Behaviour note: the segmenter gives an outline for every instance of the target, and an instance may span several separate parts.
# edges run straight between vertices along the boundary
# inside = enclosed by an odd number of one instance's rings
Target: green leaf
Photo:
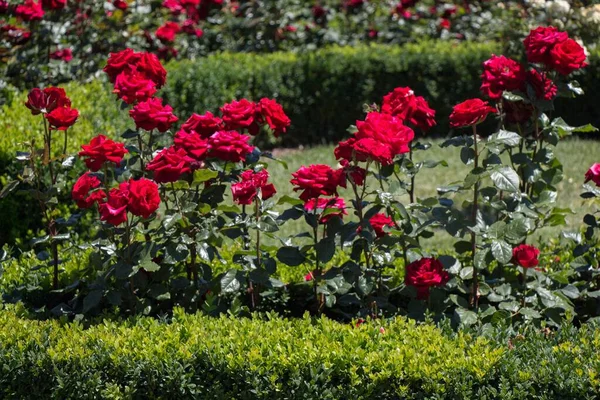
[[[318,242],[315,246],[315,251],[316,249],[318,259],[322,262],[325,263],[329,262],[335,254],[335,241],[331,238],[324,238]]]
[[[3,186],[2,190],[0,190],[0,199],[4,198],[18,187],[19,183],[20,182],[16,180],[12,180]]]
[[[297,198],[294,198],[287,195],[283,195],[278,201],[277,204],[279,205],[288,204],[293,206],[300,205],[304,205],[303,201]]]
[[[474,312],[466,309],[460,308],[456,308],[454,312],[456,318],[461,326],[470,326],[476,323],[477,321],[477,314]]]
[[[521,140],[521,136],[514,132],[504,130],[500,130],[498,133],[491,135],[488,139],[487,144],[501,144],[512,147],[519,145]]]
[[[228,213],[234,213],[241,214],[241,209],[236,205],[234,205],[220,204],[217,208],[218,211],[220,211]]]
[[[277,256],[278,260],[289,266],[296,266],[300,265],[306,261],[306,258],[302,252],[296,247],[288,246],[284,246],[277,251]]]
[[[82,311],[84,314],[88,312],[99,304],[102,299],[103,295],[103,294],[102,290],[92,290],[86,296],[83,301],[83,309]]]
[[[492,254],[497,261],[502,264],[508,264],[512,258],[512,248],[509,244],[502,240],[494,240],[491,245]]]
[[[519,192],[519,176],[512,168],[504,166],[492,172],[490,176],[496,187],[500,190],[506,191],[512,193]]]
[[[221,285],[221,291],[224,293],[233,293],[238,291],[241,287],[241,283],[237,278],[238,270],[231,269],[222,277],[220,281]]]
[[[217,177],[219,172],[208,169],[200,169],[193,172],[193,180],[192,184],[195,185],[208,181]]]
[[[461,269],[459,274],[460,278],[464,280],[471,279],[473,278],[473,267],[465,267]]]

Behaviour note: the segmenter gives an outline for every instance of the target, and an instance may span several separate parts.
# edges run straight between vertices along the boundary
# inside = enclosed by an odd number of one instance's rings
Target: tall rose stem
[[[473,280],[471,297],[470,302],[471,307],[478,308],[478,288],[479,284],[478,279],[478,270],[475,261],[477,246],[477,234],[473,231],[471,234],[472,260],[473,266]],[[474,230],[477,222],[478,205],[479,181],[474,184],[473,197],[472,216],[473,228]],[[478,168],[479,158],[478,150],[477,133],[476,125],[473,125],[474,155],[474,170]]]
[[[414,204],[415,184],[416,172],[414,172],[411,176],[411,181],[409,193],[410,202]],[[413,160],[413,151],[412,144],[409,144],[409,159],[412,164]]]
[[[318,206],[318,197],[315,200],[314,214],[315,218],[314,224],[313,231],[315,250],[315,269],[313,273],[313,290],[317,307],[317,313],[321,314],[322,303],[319,297],[318,292],[318,285],[317,278],[320,278],[321,274],[320,265],[319,255],[317,253],[316,247],[318,243],[318,216],[317,212]]]

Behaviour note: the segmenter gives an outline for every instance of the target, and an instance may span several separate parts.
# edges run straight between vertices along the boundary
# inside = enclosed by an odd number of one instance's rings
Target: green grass
[[[556,152],[558,159],[564,164],[564,180],[558,185],[558,207],[568,207],[575,213],[567,218],[567,226],[551,227],[540,230],[532,242],[558,237],[563,230],[577,230],[581,227],[583,216],[592,210],[589,206],[585,205],[580,195],[585,172],[594,162],[600,162],[600,141],[573,138],[559,144]],[[426,152],[415,157],[418,162],[419,157],[435,160],[445,159],[448,163],[447,167],[439,166],[433,169],[422,169],[417,178],[417,196],[421,198],[436,196],[436,188],[460,179],[465,176],[469,168],[462,163],[459,158],[459,150],[453,147],[443,148],[439,147],[440,140],[432,140],[433,146]],[[282,165],[275,163],[270,163],[269,170],[273,181],[278,191],[278,196],[293,195],[293,188],[290,183],[291,173],[297,170],[301,165],[317,164],[321,163],[336,166],[337,162],[333,155],[334,146],[321,146],[312,148],[276,151],[274,155],[288,163],[287,171]],[[443,231],[439,231],[433,238],[423,242],[427,248],[440,250],[450,248],[455,240]],[[302,219],[297,221],[288,221],[282,228],[281,236],[299,232],[308,228]],[[401,195],[397,198],[406,205],[409,201],[407,195]],[[339,193],[347,199],[351,199],[349,191],[343,190]]]

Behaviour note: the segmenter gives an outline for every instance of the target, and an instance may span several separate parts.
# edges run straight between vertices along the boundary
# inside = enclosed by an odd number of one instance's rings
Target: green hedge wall
[[[57,321],[34,321],[19,316],[12,310],[0,311],[0,397],[7,399],[51,398],[60,399],[194,399],[471,399],[475,398],[514,399],[559,399],[594,398],[600,389],[598,374],[600,359],[597,349],[600,342],[600,331],[586,326],[580,329],[568,328],[547,337],[536,331],[511,339],[503,334],[493,340],[462,333],[450,335],[431,325],[419,325],[401,318],[386,322],[370,321],[358,327],[340,324],[323,318],[290,320],[273,317],[262,319],[211,318],[177,311],[170,322],[141,318],[118,322],[104,321],[87,328],[78,323],[65,323]]]

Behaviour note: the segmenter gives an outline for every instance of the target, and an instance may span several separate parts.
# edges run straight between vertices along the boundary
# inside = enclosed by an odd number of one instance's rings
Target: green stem
[[[477,246],[477,236],[475,232],[471,232],[472,261],[473,265],[473,278],[472,291],[470,301],[470,305],[476,309],[478,306],[478,272],[475,261]],[[476,182],[474,186],[473,195],[472,217],[473,229],[474,229],[477,223],[478,204],[479,182]],[[474,165],[473,170],[478,169],[479,157],[478,151],[477,132],[476,125],[473,125],[474,153]]]

